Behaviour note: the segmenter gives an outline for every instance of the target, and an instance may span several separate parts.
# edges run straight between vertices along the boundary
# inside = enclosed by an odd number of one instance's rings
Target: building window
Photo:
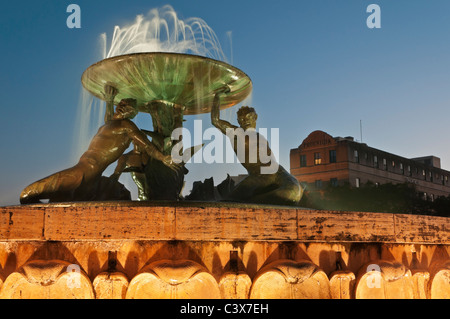
[[[321,163],[321,154],[317,152],[318,153],[314,153],[314,164],[316,165],[320,165]]]
[[[331,150],[329,151],[330,163],[335,163],[337,162],[336,155],[336,150]]]
[[[354,150],[354,159],[356,163],[359,163],[359,155],[358,150]]]
[[[392,161],[392,167],[395,168],[395,161]]]
[[[383,167],[386,171],[387,169],[387,161],[384,157],[383,159]]]
[[[322,188],[322,180],[317,180],[316,179],[315,184],[316,189],[318,189]]]
[[[433,181],[433,175],[431,171],[429,173],[429,179],[432,183]]]
[[[407,167],[407,171],[409,176],[412,176],[411,166],[409,164]]]
[[[378,158],[376,155],[373,157],[374,167],[379,168]]]
[[[426,171],[424,170],[422,170],[422,175],[425,180],[426,178]]]
[[[404,168],[403,163],[400,163],[399,166],[401,173],[404,174]]]
[[[356,188],[359,188],[360,186],[360,178],[356,178],[355,180],[355,184]]]
[[[306,155],[300,155],[300,167],[306,167],[307,165]]]
[[[338,179],[336,178],[331,178],[330,181],[330,185],[333,187],[337,187],[338,185]]]

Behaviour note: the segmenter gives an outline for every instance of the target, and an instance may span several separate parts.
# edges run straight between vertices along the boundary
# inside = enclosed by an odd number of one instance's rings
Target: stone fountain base
[[[263,299],[278,298],[331,298],[336,299],[361,298],[450,298],[450,218],[411,215],[307,210],[289,207],[195,202],[91,202],[0,207],[0,298],[96,298],[100,299],[123,298],[212,298]]]

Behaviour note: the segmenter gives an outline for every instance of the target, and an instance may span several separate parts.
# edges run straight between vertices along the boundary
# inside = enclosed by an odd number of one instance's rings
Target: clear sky
[[[450,0],[383,1],[379,0],[283,0],[277,1],[255,0],[217,0],[131,1],[41,0],[39,1],[4,1],[0,8],[0,89],[2,117],[0,128],[0,205],[18,204],[19,194],[25,186],[52,173],[73,166],[78,160],[73,154],[77,110],[81,88],[80,78],[84,70],[99,59],[99,34],[106,32],[111,37],[114,26],[132,23],[138,14],[145,14],[151,9],[170,4],[181,18],[198,17],[204,19],[215,32],[232,64],[247,73],[253,81],[252,105],[259,115],[258,127],[280,129],[280,163],[289,170],[289,150],[298,146],[310,132],[321,129],[333,136],[353,136],[360,141],[360,120],[363,125],[363,143],[404,157],[439,156],[444,169],[450,170],[449,126],[450,114]],[[206,164],[191,164],[186,188],[195,180],[202,180],[214,175],[216,184],[229,173],[233,175],[246,172],[238,165]],[[67,6],[73,2],[81,7],[81,29],[70,29],[66,26]],[[381,7],[381,29],[368,29],[366,7],[373,2]],[[206,127],[209,117],[186,117],[188,126],[195,119],[203,119]],[[145,129],[152,129],[150,122],[138,124]],[[227,34],[231,31],[231,46]]]

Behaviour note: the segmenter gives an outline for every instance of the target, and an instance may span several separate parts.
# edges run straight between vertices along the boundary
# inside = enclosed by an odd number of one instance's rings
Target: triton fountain
[[[115,29],[111,48],[105,52],[105,58],[89,67],[82,75],[82,85],[93,95],[106,102],[105,120],[77,165],[31,184],[21,194],[22,205],[0,208],[0,298],[94,298],[211,299],[384,298],[450,298],[450,254],[449,218],[356,212],[313,211],[295,206],[302,194],[298,181],[280,166],[275,173],[260,174],[260,162],[241,162],[250,175],[234,188],[243,201],[181,201],[179,196],[186,171],[184,164],[173,162],[171,132],[183,125],[184,116],[211,112],[211,123],[223,132],[238,127],[220,119],[219,111],[240,103],[252,91],[252,82],[244,72],[220,59],[221,51],[213,31],[200,19],[179,20],[171,7],[163,7],[167,20],[156,10],[151,10],[150,20],[140,16],[132,26]],[[257,115],[252,108],[242,107],[237,114],[240,127],[254,131]],[[139,190],[139,201],[131,201],[129,192],[117,181],[122,172],[130,172]],[[150,114],[153,131],[141,130],[132,120],[138,112]],[[102,176],[103,171],[116,161],[118,166],[110,177]],[[244,149],[251,149],[251,138],[243,141]],[[177,314],[181,311],[172,306],[164,312]],[[289,199],[291,206],[280,205],[280,199]],[[171,20],[176,32],[166,32]],[[50,198],[51,203],[39,203],[42,198]],[[188,156],[198,149],[199,145],[188,151]],[[124,155],[132,142],[133,149]],[[158,40],[165,34],[164,44]]]

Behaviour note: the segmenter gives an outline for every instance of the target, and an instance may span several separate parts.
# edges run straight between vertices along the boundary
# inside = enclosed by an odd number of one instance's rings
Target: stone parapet
[[[149,298],[216,299],[221,298],[252,299],[329,298],[339,299],[354,298],[450,298],[450,218],[412,215],[354,212],[320,211],[277,206],[246,205],[227,203],[154,202],[105,202],[101,203],[68,203],[0,207],[0,298]]]

